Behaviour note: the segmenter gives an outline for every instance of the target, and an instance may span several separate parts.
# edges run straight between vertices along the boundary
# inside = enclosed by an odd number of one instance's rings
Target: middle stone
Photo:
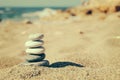
[[[39,54],[44,53],[45,49],[42,47],[36,47],[32,48],[27,48],[26,51],[27,54]]]

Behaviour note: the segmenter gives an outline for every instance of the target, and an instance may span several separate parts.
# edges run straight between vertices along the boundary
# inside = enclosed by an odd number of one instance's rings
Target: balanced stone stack
[[[29,41],[26,42],[25,45],[27,47],[26,52],[27,56],[26,54],[26,62],[23,64],[28,65],[42,66],[48,66],[49,65],[49,61],[48,60],[44,60],[45,56],[45,52],[44,54],[45,48],[41,46],[44,44],[44,43],[42,39],[43,39],[44,35],[42,34],[36,33],[38,34],[33,34],[29,36]]]

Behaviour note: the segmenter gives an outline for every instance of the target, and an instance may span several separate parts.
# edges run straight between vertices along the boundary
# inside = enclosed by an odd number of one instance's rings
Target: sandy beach
[[[7,21],[4,23],[0,23],[0,80],[120,80],[120,12],[115,12],[117,13],[113,13],[104,15],[102,14],[88,15],[81,17],[80,16],[76,19],[63,20],[54,22],[49,22],[33,24],[28,24],[21,22]],[[50,61],[50,66],[48,67],[36,66],[21,66],[20,64],[24,62],[26,53],[25,52],[25,48],[24,43],[28,40],[28,36],[33,33],[43,33],[45,37],[44,38],[45,43],[44,46],[46,50],[45,52],[46,56],[46,59]]]

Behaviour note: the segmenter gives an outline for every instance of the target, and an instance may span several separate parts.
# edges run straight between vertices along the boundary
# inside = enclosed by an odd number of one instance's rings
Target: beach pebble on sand
[[[29,37],[30,40],[39,40],[43,38],[45,36],[42,34],[39,33],[35,34],[31,34]]]
[[[34,41],[30,40],[26,42],[25,45],[27,47],[39,47],[43,45],[45,43],[41,40]]]
[[[26,53],[28,53],[39,54],[44,53],[45,49],[42,47],[40,48],[30,48],[26,49]]]
[[[43,60],[39,62],[33,62],[29,63],[31,62],[26,62],[22,63],[22,65],[31,66],[48,66],[49,65],[49,61],[47,60]]]
[[[39,55],[27,55],[26,57],[26,61],[31,62],[37,62],[41,61],[45,58],[45,54],[43,53]]]

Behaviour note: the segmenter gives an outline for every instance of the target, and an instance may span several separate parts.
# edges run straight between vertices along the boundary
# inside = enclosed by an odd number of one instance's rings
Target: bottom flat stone
[[[31,62],[38,62],[42,61],[45,57],[45,54],[43,52],[42,54],[36,55],[31,55],[33,54],[29,55],[29,53],[26,57],[26,61]]]
[[[47,60],[42,60],[44,61],[36,62],[25,62],[20,65],[32,66],[49,66],[49,61]]]

